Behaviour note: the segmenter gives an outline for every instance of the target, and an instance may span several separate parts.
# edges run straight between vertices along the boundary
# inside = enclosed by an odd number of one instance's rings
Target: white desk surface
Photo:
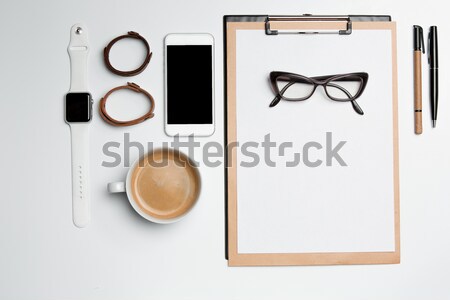
[[[352,299],[446,299],[450,293],[448,282],[450,274],[450,192],[449,188],[450,168],[450,92],[446,83],[450,81],[449,32],[448,14],[444,1],[410,1],[406,3],[387,1],[286,1],[282,3],[268,0],[236,1],[107,1],[3,1],[0,5],[0,26],[1,48],[0,63],[1,161],[0,240],[0,299]],[[224,169],[202,167],[203,189],[199,205],[185,220],[170,226],[152,225],[134,213],[123,195],[109,196],[106,191],[107,182],[121,180],[125,175],[126,167],[106,168],[100,165],[106,158],[101,147],[109,141],[123,142],[123,133],[129,132],[133,141],[158,143],[171,140],[163,133],[163,38],[169,32],[210,32],[216,37],[216,134],[201,141],[223,141],[223,15],[230,14],[269,14],[315,13],[320,14],[390,14],[398,25],[401,225],[401,265],[308,267],[271,267],[229,268],[224,257]],[[66,51],[71,25],[85,21],[90,31],[90,89],[96,101],[112,87],[133,81],[150,91],[156,99],[156,117],[140,125],[128,128],[113,128],[101,121],[96,108],[91,128],[92,223],[83,231],[74,227],[71,220],[70,139],[68,126],[63,122],[63,98],[69,87],[69,59]],[[438,25],[441,69],[439,115],[436,129],[431,129],[426,65],[424,60],[424,134],[416,137],[413,132],[412,24],[423,24],[426,34],[430,25]],[[102,50],[111,39],[130,30],[137,31],[147,38],[154,54],[147,70],[134,78],[124,78],[111,74],[103,65]],[[116,55],[117,64],[128,62],[124,55]],[[131,152],[131,159],[137,158],[137,152]]]

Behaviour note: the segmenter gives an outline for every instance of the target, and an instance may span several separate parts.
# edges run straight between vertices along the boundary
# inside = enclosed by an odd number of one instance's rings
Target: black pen
[[[430,73],[430,99],[431,103],[432,123],[433,127],[436,127],[437,114],[438,108],[438,48],[437,27],[431,25],[428,38],[429,47],[428,52],[429,52],[428,57]]]

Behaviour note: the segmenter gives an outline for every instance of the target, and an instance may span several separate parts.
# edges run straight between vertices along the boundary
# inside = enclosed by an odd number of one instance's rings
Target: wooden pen
[[[421,134],[423,130],[422,125],[422,62],[421,60],[422,56],[422,52],[425,53],[424,43],[423,36],[423,30],[421,26],[415,25],[413,26],[414,42],[414,114],[415,124],[414,126],[416,134]]]

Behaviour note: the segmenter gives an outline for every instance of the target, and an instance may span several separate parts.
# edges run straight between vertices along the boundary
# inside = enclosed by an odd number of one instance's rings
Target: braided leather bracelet
[[[137,84],[128,82],[127,85],[121,86],[116,87],[112,89],[100,100],[99,107],[100,114],[103,119],[108,123],[114,126],[129,126],[137,124],[142,122],[153,117],[155,113],[153,113],[155,105],[154,100],[150,93],[143,89]],[[114,92],[123,89],[127,89],[131,90],[135,92],[144,94],[149,100],[151,105],[150,109],[147,113],[140,117],[136,119],[128,121],[120,121],[113,118],[107,113],[106,107],[106,103],[109,96]]]
[[[133,31],[129,31],[126,35],[124,35],[117,37],[110,42],[104,50],[104,61],[107,68],[113,73],[118,75],[127,77],[136,75],[141,73],[147,66],[152,56],[152,52],[150,52],[150,47],[148,43],[145,38],[138,33]],[[131,38],[141,40],[144,44],[147,50],[147,54],[145,59],[142,65],[135,70],[127,71],[122,71],[115,68],[111,65],[109,57],[110,51],[113,45],[118,41],[127,38]]]

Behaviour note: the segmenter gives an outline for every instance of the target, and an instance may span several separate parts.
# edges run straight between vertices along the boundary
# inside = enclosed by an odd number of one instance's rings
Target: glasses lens
[[[360,90],[363,82],[361,78],[353,76],[347,77],[341,77],[331,81],[326,85],[326,91],[329,97],[334,100],[341,101],[349,101],[355,98],[355,97]]]
[[[283,98],[287,100],[303,100],[311,96],[314,90],[314,84],[306,80],[302,81],[293,81],[289,79],[281,77],[277,79],[277,83],[278,89]]]

